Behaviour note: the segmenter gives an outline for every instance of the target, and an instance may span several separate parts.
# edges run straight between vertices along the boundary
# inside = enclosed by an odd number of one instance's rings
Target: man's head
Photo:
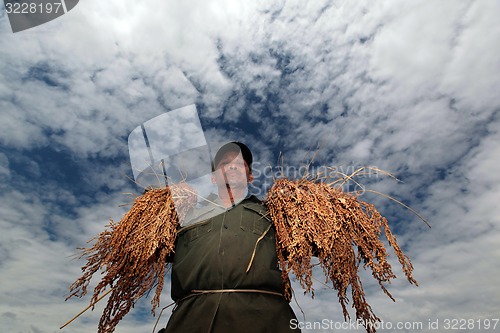
[[[242,187],[246,187],[253,179],[251,167],[253,160],[251,152],[247,146],[239,142],[231,142],[222,146],[217,152],[214,159],[213,164],[214,173],[212,179],[219,186],[229,186],[235,188]]]

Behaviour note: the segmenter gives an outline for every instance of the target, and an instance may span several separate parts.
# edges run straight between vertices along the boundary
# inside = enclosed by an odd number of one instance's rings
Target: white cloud
[[[2,179],[7,178],[10,176],[9,161],[8,157],[3,153],[0,153],[0,176]]]
[[[393,88],[400,94],[407,94],[411,98],[419,98],[432,94],[439,84],[446,64],[453,54],[453,43],[459,34],[464,16],[470,5],[470,2],[462,2],[458,4],[452,1],[443,1],[438,4],[423,1],[402,3],[385,2],[389,5],[385,9],[389,11],[388,22],[384,22],[374,39],[371,51],[372,55],[370,63],[371,75],[379,81],[388,80],[394,84]]]
[[[499,48],[496,42],[500,37],[500,28],[491,13],[500,10],[500,4],[495,1],[489,1],[483,2],[475,1],[466,14],[461,25],[457,30],[462,33],[456,37],[453,56],[446,65],[446,75],[443,81],[443,88],[452,94],[456,94],[458,102],[465,112],[470,112],[475,117],[481,118],[488,115],[481,111],[500,104],[500,98],[497,93],[500,85],[496,72],[500,66],[500,59],[498,55]]]

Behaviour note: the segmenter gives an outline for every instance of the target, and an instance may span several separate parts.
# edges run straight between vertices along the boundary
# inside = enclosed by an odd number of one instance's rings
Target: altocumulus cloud
[[[429,230],[409,212],[375,195],[363,197],[378,204],[386,215],[415,266],[418,289],[399,278],[389,288],[397,300],[394,304],[368,278],[365,284],[368,300],[383,321],[422,321],[450,318],[493,318],[500,313],[500,295],[495,283],[499,270],[499,179],[496,170],[500,155],[499,111],[500,29],[496,16],[500,9],[498,1],[325,1],[307,4],[300,1],[258,1],[238,4],[233,1],[151,1],[147,2],[87,0],[63,17],[28,31],[12,34],[5,14],[0,17],[0,144],[0,228],[0,324],[7,331],[52,332],[86,305],[88,299],[63,302],[68,286],[78,275],[83,262],[70,260],[76,249],[103,229],[109,218],[120,219],[126,208],[118,206],[131,200],[124,192],[141,193],[130,181],[126,136],[138,125],[169,110],[196,103],[209,143],[238,139],[251,145],[261,166],[275,165],[281,151],[287,164],[297,166],[318,147],[316,165],[373,165],[392,172],[404,182],[397,183],[387,178],[369,180],[373,188],[398,197],[421,212],[434,226]],[[308,321],[324,319],[343,321],[335,293],[318,282],[315,300],[296,294]],[[141,301],[117,328],[117,332],[150,332],[156,319],[148,316],[148,301]],[[102,304],[69,327],[72,332],[89,332],[96,328]],[[167,289],[162,303],[170,303]]]

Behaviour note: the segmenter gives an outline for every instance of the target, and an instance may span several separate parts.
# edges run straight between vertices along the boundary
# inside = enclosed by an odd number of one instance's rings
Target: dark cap
[[[217,152],[214,158],[213,163],[213,169],[214,171],[225,153],[234,151],[241,152],[242,156],[244,160],[247,164],[251,173],[252,170],[251,165],[252,167],[253,158],[252,154],[249,148],[243,143],[234,141],[235,142],[230,142],[223,145]]]

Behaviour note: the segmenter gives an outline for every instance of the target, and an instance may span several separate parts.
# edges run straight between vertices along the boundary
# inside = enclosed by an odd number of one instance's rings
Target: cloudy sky
[[[104,229],[110,217],[118,221],[128,207],[120,207],[141,191],[133,183],[127,143],[128,134],[139,125],[170,110],[195,103],[208,142],[219,142],[236,139],[250,144],[260,168],[282,164],[278,160],[281,151],[287,165],[297,167],[316,151],[316,165],[338,166],[347,171],[366,164],[392,172],[401,182],[372,175],[367,181],[372,188],[394,196],[418,210],[433,226],[430,230],[415,215],[387,199],[365,193],[363,200],[374,202],[387,217],[400,242],[412,260],[420,287],[409,285],[393,258],[397,278],[389,288],[396,300],[394,304],[367,275],[364,280],[368,301],[383,322],[422,323],[424,328],[409,331],[430,332],[429,320],[443,330],[447,319],[469,319],[469,331],[479,331],[479,326],[500,316],[500,290],[497,285],[500,259],[500,175],[496,169],[500,160],[500,47],[499,0],[375,1],[234,1],[230,0],[172,1],[84,0],[65,15],[46,24],[13,34],[4,7],[0,9],[0,326],[6,332],[51,333],[86,306],[90,298],[65,300],[69,284],[79,276],[83,261],[72,260],[77,248]],[[294,308],[300,321],[343,320],[335,292],[318,283],[315,300],[304,296],[297,286]],[[156,319],[149,314],[149,300],[144,298],[118,326],[116,333],[151,332]],[[103,304],[98,305],[61,332],[95,332]],[[171,303],[167,287],[161,306]],[[269,181],[262,171],[259,187]],[[170,316],[167,309],[161,319],[162,326]],[[329,329],[303,332],[333,332]]]

